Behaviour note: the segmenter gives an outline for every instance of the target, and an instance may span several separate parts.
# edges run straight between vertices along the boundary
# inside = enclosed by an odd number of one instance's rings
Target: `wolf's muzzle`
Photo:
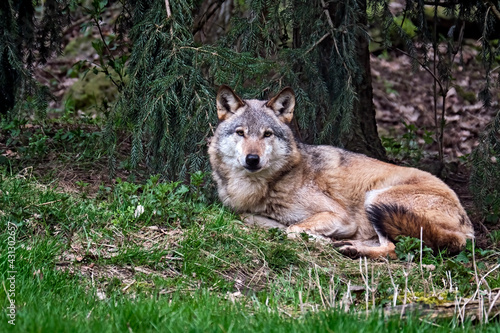
[[[248,154],[245,160],[246,164],[245,168],[251,171],[255,171],[260,169],[261,167],[259,166],[260,160],[260,159],[259,155],[253,154]]]

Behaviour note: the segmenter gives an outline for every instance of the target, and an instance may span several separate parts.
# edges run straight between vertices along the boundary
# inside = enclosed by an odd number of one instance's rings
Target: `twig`
[[[304,314],[304,305],[302,299],[302,292],[300,289],[298,292],[299,300],[299,304],[301,313]]]
[[[422,260],[423,246],[423,239],[422,241],[423,235],[423,227],[420,227],[420,256],[419,261],[420,269],[422,277],[423,278]]]
[[[377,291],[377,286],[374,281],[374,267],[372,264],[371,279],[372,277],[371,283],[371,287],[372,285],[373,289],[371,289],[372,295],[372,309],[376,308],[375,307],[375,295]],[[378,276],[380,275],[378,274],[377,274]]]
[[[443,91],[444,91],[443,87],[439,79],[424,63],[420,62],[420,60],[406,52],[398,48],[395,48],[395,50],[409,57],[414,60],[425,70],[432,76],[435,81],[439,86],[442,92]]]
[[[133,281],[123,288],[122,287],[122,292],[124,292],[129,288],[135,283],[136,283],[136,280],[133,280]]]
[[[406,271],[403,267],[403,274],[405,278],[405,286],[403,304],[401,310],[400,318],[404,318],[403,317],[407,303],[408,289],[408,279],[410,272],[411,271],[406,272]]]
[[[329,24],[332,29],[334,29],[334,25],[329,12],[328,10],[328,6],[326,4],[324,0],[321,0],[321,4],[327,18]]]
[[[326,16],[329,25],[330,25],[331,29],[332,41],[333,39],[334,46],[338,55],[339,55],[340,59],[343,59],[342,54],[341,56],[335,37],[334,39],[333,31],[335,31],[336,30],[332,19],[328,10],[328,7],[324,0],[321,0],[321,4]],[[342,61],[343,65],[346,70],[347,73],[350,73],[346,64],[344,60]],[[325,37],[326,39],[327,35],[325,35],[318,42],[318,45]],[[351,77],[349,74],[348,81],[349,86],[351,81]],[[314,48],[317,45],[313,45]],[[306,53],[310,51],[308,49],[308,51]]]
[[[481,284],[483,280],[486,284],[486,282],[485,278],[490,274],[496,270],[500,267],[500,264],[498,264],[495,266],[489,271],[484,275],[483,275],[479,281],[480,281]]]
[[[448,285],[449,283],[449,291],[450,293],[453,292],[453,283],[451,275],[451,271],[446,271],[445,273],[447,280]]]
[[[439,145],[441,150],[440,155],[441,153],[441,163],[443,163],[444,153],[444,130],[445,124],[446,104],[446,97],[444,94],[442,98],[441,118],[440,119],[440,128],[439,133],[440,141]]]
[[[437,327],[443,327],[437,324],[426,320],[422,318],[419,318],[419,320],[427,324]]]
[[[390,267],[388,260],[385,258],[384,258],[387,264],[387,267],[390,279],[394,290],[393,301],[393,306],[394,308],[397,304],[398,289],[398,285],[395,284]]]
[[[113,63],[114,65],[116,61],[116,60],[107,42],[104,36],[98,20],[95,16],[93,19],[97,28],[102,41]],[[120,78],[120,84],[119,84],[115,81],[105,65],[99,65],[102,69],[105,74],[109,77],[112,82],[119,90],[120,92],[123,88],[123,78],[122,73],[116,70],[114,66],[112,66],[113,70],[117,73]]]
[[[500,20],[500,11],[498,10],[493,2],[493,1],[490,0],[486,0],[486,4],[487,2],[490,6],[489,8],[491,9],[497,18],[498,19]]]
[[[165,0],[165,3],[167,15],[167,19],[168,19],[172,16],[170,7],[169,0]]]
[[[480,286],[480,281],[478,277],[477,267],[476,263],[475,252],[475,240],[473,237],[472,242],[472,254],[474,273],[475,279],[478,290]]]
[[[485,278],[494,271],[500,267],[500,264],[497,265],[489,271],[479,279],[477,271],[477,269],[475,257],[475,246],[474,239],[472,239],[472,248],[473,264],[475,276],[476,284],[476,290],[471,298],[469,298],[465,303],[464,301],[463,310],[465,314],[465,309],[468,304],[480,294],[480,287],[483,281],[486,283],[486,282]]]
[[[322,302],[323,308],[326,308],[325,301],[328,303],[327,299],[326,298],[323,294],[322,289],[319,278],[319,275],[317,269],[318,265],[315,265],[314,267],[315,271],[316,279],[317,284],[319,293],[320,294],[320,298]]]
[[[442,133],[439,129],[441,128],[438,126],[437,95],[437,82],[440,81],[435,79],[433,85],[433,105],[435,128],[436,132],[435,134],[438,145],[439,161],[443,164],[443,156],[442,137]],[[437,56],[438,52],[437,31],[437,21],[438,17],[437,10],[437,4],[434,8],[434,20],[433,18],[434,30],[432,43],[433,51],[433,74],[436,79],[437,67]],[[443,87],[440,84],[442,94],[444,91]],[[444,104],[444,98],[443,100],[443,106]],[[441,119],[441,123],[444,121]]]
[[[201,252],[205,253],[208,256],[216,259],[231,266],[232,264],[227,261],[224,260],[207,251],[202,249]]]
[[[362,266],[363,260],[361,257],[359,266],[362,279],[365,284],[366,292],[365,294],[366,312],[368,315],[369,303],[369,297],[371,292],[373,297],[374,295],[374,290],[376,289],[370,287],[368,273],[368,269],[367,260],[365,256],[364,261],[364,272],[363,269],[363,264]],[[373,271],[372,273],[372,286],[373,284]]]
[[[463,313],[460,307],[460,304],[462,300],[462,297],[457,297],[459,296],[455,295],[455,313],[458,312],[458,317],[463,326],[465,318],[465,313]],[[465,307],[464,310],[465,312]]]
[[[330,279],[329,290],[330,302],[330,306],[331,308],[335,308],[336,295],[335,288],[334,279],[334,275],[332,275]],[[500,292],[499,293],[500,295]]]
[[[261,271],[262,273],[266,267],[268,267],[267,263],[264,259],[264,263],[256,272],[247,283],[247,285],[251,285],[256,278],[259,277],[260,280]],[[260,281],[258,279],[256,283]]]
[[[433,295],[436,295],[436,293],[432,278],[432,272],[430,272],[429,277],[429,281],[430,279],[432,289]]]
[[[169,0],[165,0],[165,4],[167,15],[167,16],[166,20],[168,21],[171,17],[172,15]],[[173,25],[171,22],[170,27],[170,33],[172,39],[173,37]]]
[[[352,304],[351,289],[351,284],[350,279],[347,284],[347,289],[342,298],[341,303],[341,309],[342,307],[345,313],[349,312],[350,305]]]
[[[330,32],[329,32],[324,35],[307,50],[304,54],[305,55],[309,53],[310,52],[325,39],[330,35]]]
[[[58,200],[51,201],[39,204],[33,205],[29,205],[23,208],[25,209],[31,206],[34,207],[38,207],[52,204],[58,202],[62,201],[62,199],[58,199]]]
[[[490,302],[490,305],[488,311],[487,310],[486,317],[488,318],[495,304],[499,298],[500,296],[500,289],[497,293],[497,294],[493,300],[493,301]]]
[[[109,55],[113,61],[114,63],[115,59],[110,48],[109,47],[108,43],[106,43],[106,40],[104,36],[98,20],[96,17],[93,17],[93,19],[97,28],[102,41],[107,50]]]

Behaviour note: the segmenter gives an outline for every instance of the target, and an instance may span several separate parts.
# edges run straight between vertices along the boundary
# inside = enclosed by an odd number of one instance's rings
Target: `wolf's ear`
[[[227,119],[233,115],[237,109],[245,105],[242,99],[237,96],[231,88],[225,85],[223,85],[219,88],[216,100],[217,100],[217,113],[219,121],[223,121]]]
[[[293,113],[295,104],[295,96],[293,90],[289,87],[287,87],[282,90],[274,97],[266,103],[266,106],[272,109],[276,114],[280,120],[289,125],[293,117]]]

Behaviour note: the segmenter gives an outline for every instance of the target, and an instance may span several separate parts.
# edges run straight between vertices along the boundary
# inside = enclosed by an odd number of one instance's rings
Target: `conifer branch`
[[[171,17],[172,15],[169,0],[165,0],[165,4],[167,15],[167,19],[166,17],[167,22]],[[173,38],[173,24],[170,24],[170,34]]]
[[[172,15],[170,6],[169,1],[170,0],[165,0],[165,4],[167,15],[167,19],[169,19]]]
[[[332,34],[329,32],[324,35],[308,49],[304,54],[305,55],[312,51],[313,49],[329,36]]]
[[[187,49],[211,55],[215,57],[217,57],[228,63],[230,63],[237,67],[243,68],[244,66],[233,59],[229,58],[230,57],[225,57],[217,52],[210,50],[205,49],[202,47],[181,46],[179,49]]]
[[[217,52],[211,51],[206,50],[201,47],[195,47],[185,46],[181,46],[183,47],[179,47],[179,49],[188,49],[193,50],[199,52],[206,53],[215,56],[223,58],[225,60],[229,60],[220,56]]]
[[[332,37],[334,44],[335,49],[340,59],[344,58],[341,54],[338,47],[337,42],[333,34],[334,31],[338,31],[335,28],[334,24],[329,11],[328,9],[328,5],[326,4],[324,0],[321,0],[321,4],[327,19],[329,25],[330,25],[332,32]],[[344,67],[348,73],[350,72],[344,60],[342,62]],[[327,35],[324,35],[320,41],[319,40],[318,45],[323,39],[327,37]],[[349,75],[348,83],[349,82],[350,84],[351,80],[351,76]],[[314,47],[316,46],[315,44]]]

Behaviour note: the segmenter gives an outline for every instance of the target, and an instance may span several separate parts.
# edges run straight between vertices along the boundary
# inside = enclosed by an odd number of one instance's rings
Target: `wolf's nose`
[[[260,161],[260,159],[259,155],[252,154],[248,154],[246,157],[246,164],[251,168],[253,168],[257,167]]]

